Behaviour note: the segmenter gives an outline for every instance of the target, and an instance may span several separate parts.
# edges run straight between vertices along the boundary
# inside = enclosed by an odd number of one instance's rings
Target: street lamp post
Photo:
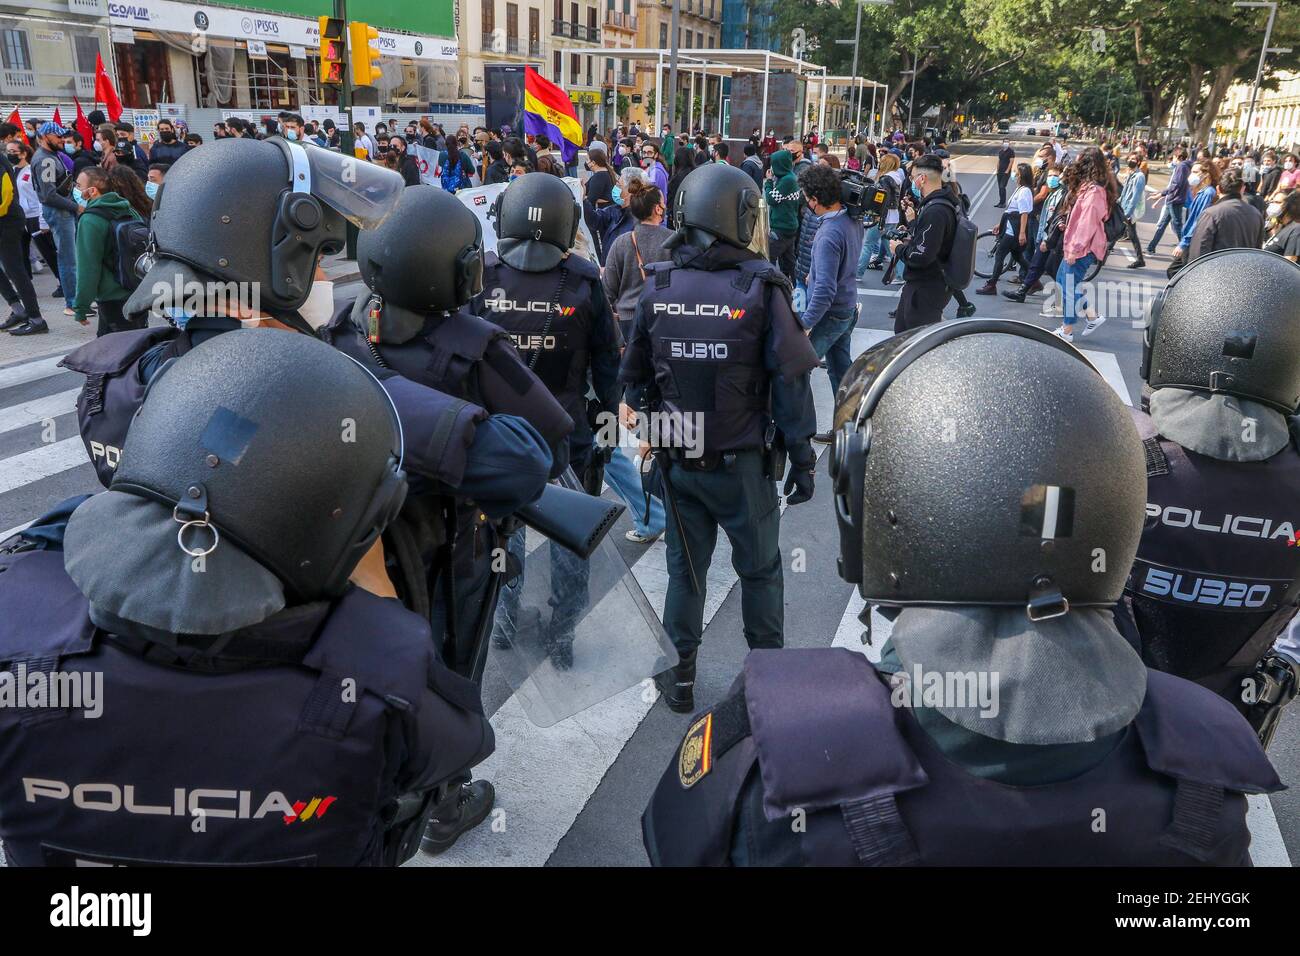
[[[681,131],[678,125],[677,103],[678,43],[680,7],[680,0],[673,0],[671,14],[670,60],[668,98],[668,115],[671,134],[675,135]]]
[[[1251,136],[1254,113],[1259,86],[1261,79],[1266,57],[1269,51],[1269,43],[1276,16],[1278,4],[1275,0],[1237,0],[1232,5],[1236,7],[1267,7],[1270,11],[1255,77],[1253,82],[1245,134],[1245,138],[1248,144]]]
[[[913,117],[913,110],[915,91],[919,76],[918,66],[919,58],[919,53],[921,49],[938,49],[938,45],[929,45],[922,47],[918,45],[914,50],[913,65],[911,71],[903,71],[911,74],[911,83],[909,93],[909,104],[907,124],[908,135],[911,135],[911,125]]]
[[[857,81],[859,50],[863,6],[869,3],[883,5],[892,5],[893,0],[858,0],[857,5],[855,35],[853,41],[841,39],[834,41],[838,44],[853,44],[853,55],[851,73],[855,81],[854,99],[855,127],[860,121],[861,99],[861,88]]]

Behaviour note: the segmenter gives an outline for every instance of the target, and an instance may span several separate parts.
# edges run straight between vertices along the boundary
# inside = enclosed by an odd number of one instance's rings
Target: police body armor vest
[[[431,704],[430,686],[458,709],[482,715],[475,690],[435,667],[428,625],[396,604],[353,587],[334,606],[303,657],[290,663],[215,674],[152,662],[97,629],[88,617],[88,603],[64,571],[61,551],[39,551],[0,557],[0,666],[16,673],[102,674],[102,716],[89,720],[81,710],[0,706],[0,832],[9,860],[19,865],[69,865],[76,862],[125,863],[336,865],[394,865],[414,853],[428,813],[428,797],[403,797],[397,777],[420,767],[434,746],[460,745],[465,732],[451,722],[452,709]]]
[[[1124,595],[1137,627],[1148,666],[1199,682],[1235,701],[1239,696],[1238,679],[1251,672],[1295,613],[1300,594],[1300,550],[1295,535],[1300,513],[1300,456],[1294,443],[1264,462],[1222,461],[1192,452],[1159,435],[1151,417],[1135,408],[1132,413],[1145,446],[1148,476],[1146,522]]]
[[[509,333],[519,351],[522,361],[534,371],[577,424],[586,421],[586,413],[578,413],[580,401],[586,396],[591,347],[593,295],[604,295],[592,285],[599,282],[599,273],[594,263],[573,254],[554,269],[539,274],[518,270],[489,253],[485,257],[483,316]]]
[[[1271,792],[1283,788],[1248,725],[1224,702],[1194,684],[1157,672],[1149,672],[1146,699],[1123,739],[1103,761],[1076,779],[1031,787],[1015,787],[969,774],[942,754],[907,710],[893,705],[888,684],[860,654],[838,649],[755,651],[745,660],[744,695],[763,786],[765,815],[789,820],[799,808],[807,812],[807,830],[802,837],[803,858],[809,865],[1245,865],[1250,836],[1245,821],[1245,793]],[[1096,828],[1095,808],[1111,808],[1104,830]]]
[[[682,442],[681,427],[702,439],[704,454],[763,447],[768,418],[769,378],[765,365],[764,347],[770,323],[767,307],[768,283],[765,277],[776,267],[764,260],[754,260],[733,269],[706,271],[678,267],[669,261],[646,265],[646,283],[639,306],[652,347],[655,385],[662,403],[658,411],[669,413],[667,428],[675,444]]]
[[[166,326],[114,333],[103,336],[75,350],[59,363],[60,367],[84,374],[86,378],[77,400],[77,414],[80,433],[101,484],[108,488],[117,465],[131,420],[142,402],[146,386],[139,373],[138,364],[142,357],[156,345],[166,342],[167,358],[181,355],[190,350],[189,337],[176,328]]]
[[[386,553],[401,563],[392,577],[404,605],[425,617],[446,595],[450,575],[467,580],[487,576],[491,554],[499,539],[493,526],[473,503],[463,498],[436,494],[409,494],[398,518],[384,533]],[[413,381],[479,405],[485,404],[478,388],[476,368],[493,340],[508,338],[507,333],[486,320],[463,310],[443,316],[438,324],[427,323],[420,333],[403,343],[370,342],[365,332],[370,296],[364,293],[350,306],[342,307],[322,334],[324,339],[381,376],[387,368]],[[427,588],[421,594],[411,574],[411,557],[417,557],[424,571]],[[447,660],[463,673],[452,652]],[[452,541],[450,556],[444,546]]]

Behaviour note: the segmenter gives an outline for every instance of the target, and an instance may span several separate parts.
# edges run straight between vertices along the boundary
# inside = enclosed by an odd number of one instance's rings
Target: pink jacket
[[[1105,255],[1107,244],[1103,223],[1109,212],[1108,196],[1105,188],[1095,183],[1088,183],[1071,209],[1063,238],[1062,254],[1068,259],[1076,260],[1090,252],[1099,260]]]

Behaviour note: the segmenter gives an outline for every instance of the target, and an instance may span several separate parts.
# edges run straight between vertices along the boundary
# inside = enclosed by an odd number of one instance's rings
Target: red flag
[[[104,102],[109,120],[117,123],[123,112],[123,107],[104,66],[101,55],[97,53],[95,72],[95,87],[94,94],[97,102]]]
[[[56,106],[52,117],[52,121],[58,126],[62,127],[63,125],[58,108]]]
[[[77,113],[76,119],[74,125],[75,129],[81,134],[83,142],[83,148],[88,149],[93,149],[93,131],[90,124],[83,111],[78,99],[74,96],[74,104],[76,105]]]
[[[30,146],[30,141],[26,133],[23,122],[20,116],[19,111],[16,106],[5,122],[17,127],[19,136],[21,136],[24,143]]]

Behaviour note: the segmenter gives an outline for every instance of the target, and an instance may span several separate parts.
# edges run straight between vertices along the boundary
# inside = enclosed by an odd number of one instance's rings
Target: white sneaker
[[[1106,317],[1102,315],[1098,315],[1095,319],[1090,319],[1083,330],[1082,335],[1086,337],[1094,332],[1099,327],[1106,322]]]
[[[638,544],[650,544],[656,541],[661,537],[663,533],[651,535],[643,535],[634,528],[629,530],[625,534],[625,539],[630,542]]]
[[[1067,342],[1073,343],[1074,339],[1074,334],[1066,330],[1064,326],[1061,326],[1054,330],[1053,334]]]

